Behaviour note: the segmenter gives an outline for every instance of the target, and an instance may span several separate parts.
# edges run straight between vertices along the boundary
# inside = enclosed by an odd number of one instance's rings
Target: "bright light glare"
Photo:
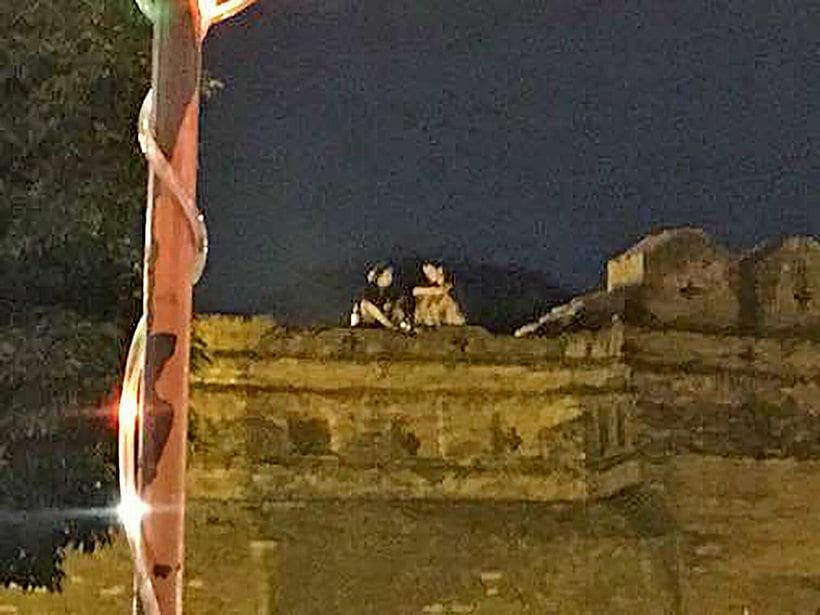
[[[141,522],[144,516],[149,512],[150,508],[147,504],[137,496],[133,494],[127,494],[117,507],[117,513],[124,527],[127,534],[131,537],[139,536],[141,529]]]
[[[132,425],[138,416],[138,403],[137,392],[133,390],[133,387],[128,387],[123,391],[119,401],[118,416],[119,423],[128,426]]]

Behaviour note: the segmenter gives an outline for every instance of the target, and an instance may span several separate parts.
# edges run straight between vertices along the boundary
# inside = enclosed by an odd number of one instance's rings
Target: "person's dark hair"
[[[439,269],[443,272],[444,283],[454,284],[454,275],[451,269],[446,266],[441,260],[435,259],[424,259],[419,266],[420,272],[420,279],[425,283],[429,283],[423,271],[424,265],[429,264]]]
[[[369,283],[375,283],[378,277],[383,273],[389,269],[393,273],[393,267],[388,263],[379,263],[369,269],[366,275],[366,277]]]

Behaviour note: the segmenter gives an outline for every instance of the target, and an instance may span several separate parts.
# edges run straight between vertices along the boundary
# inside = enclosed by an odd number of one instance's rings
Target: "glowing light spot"
[[[132,425],[139,413],[138,402],[138,391],[126,389],[120,398],[118,412],[119,423],[128,426]]]
[[[139,536],[141,529],[141,522],[145,515],[149,512],[150,508],[144,501],[134,494],[127,494],[120,503],[117,508],[117,513],[127,534],[131,537]]]

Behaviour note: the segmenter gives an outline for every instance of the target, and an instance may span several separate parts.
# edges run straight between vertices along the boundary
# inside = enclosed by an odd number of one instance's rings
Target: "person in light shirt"
[[[461,326],[465,324],[466,320],[458,303],[452,295],[453,284],[448,280],[443,266],[430,262],[425,262],[422,266],[422,271],[426,280],[427,284],[414,287],[412,293],[415,300],[414,321],[416,326],[432,327],[447,326]]]

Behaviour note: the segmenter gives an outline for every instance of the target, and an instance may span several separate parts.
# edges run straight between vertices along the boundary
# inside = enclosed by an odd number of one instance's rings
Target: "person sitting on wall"
[[[389,266],[377,266],[367,273],[368,284],[362,296],[354,305],[350,317],[350,327],[376,327],[381,326],[388,329],[398,329],[404,332],[409,332],[412,328],[407,313],[402,295],[393,285],[393,268]]]
[[[443,267],[430,262],[425,262],[422,266],[422,271],[429,285],[414,287],[412,293],[415,299],[415,307],[414,320],[416,325],[429,327],[448,326],[461,326],[465,324],[466,320],[458,303],[451,293],[453,285],[447,278]]]

